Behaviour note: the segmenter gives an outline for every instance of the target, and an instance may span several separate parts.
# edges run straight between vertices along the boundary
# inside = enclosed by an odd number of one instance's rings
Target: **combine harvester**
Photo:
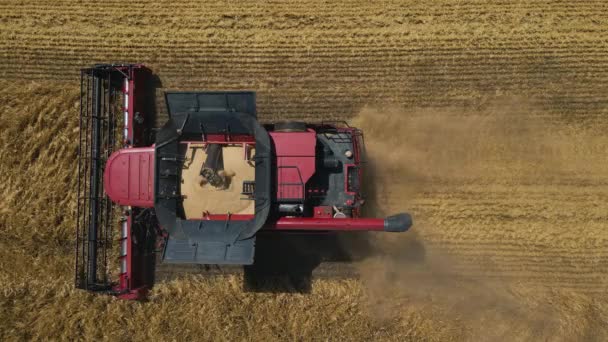
[[[81,99],[76,261],[76,286],[81,289],[110,293],[125,299],[142,299],[153,285],[156,259],[168,264],[253,265],[257,235],[263,234],[285,234],[295,231],[315,234],[337,231],[372,231],[405,232],[412,224],[409,214],[400,214],[383,219],[360,217],[364,201],[361,195],[363,135],[361,131],[344,123],[319,123],[283,122],[264,124],[257,122],[255,92],[165,92],[168,120],[162,127],[155,129],[150,102],[155,102],[148,93],[153,74],[143,65],[95,65],[81,71]],[[112,282],[108,260],[118,257],[119,261],[119,277]],[[115,229],[119,231],[120,255],[113,255],[112,243]]]

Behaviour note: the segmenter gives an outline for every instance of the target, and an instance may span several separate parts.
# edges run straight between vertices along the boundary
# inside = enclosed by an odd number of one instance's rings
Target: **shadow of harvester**
[[[260,233],[257,237],[255,260],[255,265],[244,266],[244,290],[252,292],[281,293],[309,293],[312,289],[312,278],[346,278],[357,277],[357,272],[353,264],[366,258],[395,252],[393,248],[403,249],[400,254],[406,254],[409,261],[415,263],[425,262],[425,247],[416,239],[408,239],[386,250],[380,249],[373,244],[373,233],[358,232],[356,233],[337,233],[315,234],[291,233]]]

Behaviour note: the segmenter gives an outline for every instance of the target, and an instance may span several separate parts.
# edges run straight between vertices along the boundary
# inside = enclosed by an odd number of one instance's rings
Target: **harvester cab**
[[[334,231],[377,231],[404,232],[412,225],[409,214],[399,214],[383,219],[361,217],[363,160],[363,135],[361,131],[344,123],[322,123],[282,122],[262,124],[257,120],[255,92],[165,92],[168,119],[161,127],[153,128],[154,119],[148,105],[151,99],[146,92],[152,72],[142,65],[97,65],[81,71],[81,95],[77,239],[76,258],[76,286],[83,289],[109,292],[124,298],[143,298],[154,282],[154,267],[157,257],[164,263],[186,264],[249,265],[254,263],[256,235],[294,231],[319,234]],[[114,237],[114,227],[118,227],[120,248],[111,248]],[[107,263],[114,258],[118,259],[118,268],[115,272]],[[118,283],[111,280],[113,273],[118,273]]]

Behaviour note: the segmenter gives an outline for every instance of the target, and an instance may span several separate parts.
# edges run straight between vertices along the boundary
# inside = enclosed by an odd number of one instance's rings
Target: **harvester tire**
[[[279,122],[275,124],[274,131],[279,132],[306,132],[307,130],[306,123],[297,121],[286,121],[284,122]]]

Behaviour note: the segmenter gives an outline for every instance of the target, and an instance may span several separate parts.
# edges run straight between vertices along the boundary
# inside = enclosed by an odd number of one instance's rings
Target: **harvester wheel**
[[[297,121],[284,121],[286,122],[281,122],[275,123],[275,129],[273,129],[277,132],[306,132],[307,128],[306,123]]]

